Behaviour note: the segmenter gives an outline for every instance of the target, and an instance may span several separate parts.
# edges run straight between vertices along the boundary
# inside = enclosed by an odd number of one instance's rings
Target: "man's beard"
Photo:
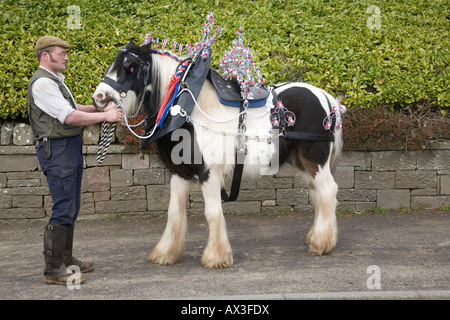
[[[50,62],[53,63],[59,63],[58,61],[53,58],[51,54],[49,55],[50,57]],[[61,69],[57,71],[61,71],[65,70],[65,67],[64,66],[60,66],[62,67],[58,69]]]

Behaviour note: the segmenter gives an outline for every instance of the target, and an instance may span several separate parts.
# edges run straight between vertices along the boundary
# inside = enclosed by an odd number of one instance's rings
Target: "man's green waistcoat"
[[[63,124],[57,119],[52,117],[43,111],[38,107],[35,104],[31,90],[32,84],[38,79],[42,77],[46,77],[51,79],[57,83],[61,92],[64,97],[71,105],[75,110],[76,107],[70,93],[59,79],[54,75],[41,68],[39,68],[31,78],[28,86],[27,103],[29,119],[34,136],[36,140],[40,140],[45,137],[52,139],[68,137],[80,135],[83,133],[83,127],[69,125],[67,124]]]

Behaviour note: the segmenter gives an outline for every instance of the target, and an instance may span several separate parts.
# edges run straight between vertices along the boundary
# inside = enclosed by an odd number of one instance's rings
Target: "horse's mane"
[[[183,60],[177,56],[169,51],[161,51],[157,52],[153,49],[151,49],[152,54],[150,55],[151,59],[151,76],[152,82],[151,87],[152,95],[150,106],[154,108],[159,108],[162,101],[168,90],[168,86],[172,76],[174,74],[179,63],[171,57],[174,56],[178,59]]]

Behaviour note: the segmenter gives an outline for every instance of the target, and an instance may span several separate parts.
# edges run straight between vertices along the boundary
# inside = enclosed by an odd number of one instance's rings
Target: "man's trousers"
[[[81,184],[83,172],[82,137],[80,136],[67,137],[69,138],[52,139],[50,143],[51,149],[51,155],[49,159],[45,159],[43,142],[39,141],[36,149],[38,158],[42,171],[47,179],[48,185],[53,202],[52,213],[49,223],[51,225],[62,225],[71,226],[76,219],[80,210],[81,200]]]

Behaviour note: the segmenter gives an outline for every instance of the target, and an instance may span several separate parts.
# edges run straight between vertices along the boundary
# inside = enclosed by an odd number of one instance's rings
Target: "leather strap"
[[[245,152],[244,150],[236,150],[236,156],[235,154],[236,160],[235,158],[236,162],[234,169],[231,188],[230,193],[230,195],[228,195],[225,189],[226,188],[222,188],[221,193],[221,197],[224,202],[231,202],[236,200],[239,194],[244,164]]]
[[[245,157],[247,151],[243,150],[236,149],[235,158],[235,164],[232,181],[230,195],[228,195],[224,187],[221,192],[221,197],[224,202],[228,202],[235,201],[239,194],[243,171]],[[244,112],[243,101],[240,104],[240,112],[241,114],[239,118],[239,123],[238,128],[240,128],[243,122],[243,110]]]
[[[288,131],[284,132],[283,136],[288,139],[293,139],[309,141],[332,141],[334,140],[333,133],[331,132],[326,132],[322,134],[309,133],[301,132]]]

